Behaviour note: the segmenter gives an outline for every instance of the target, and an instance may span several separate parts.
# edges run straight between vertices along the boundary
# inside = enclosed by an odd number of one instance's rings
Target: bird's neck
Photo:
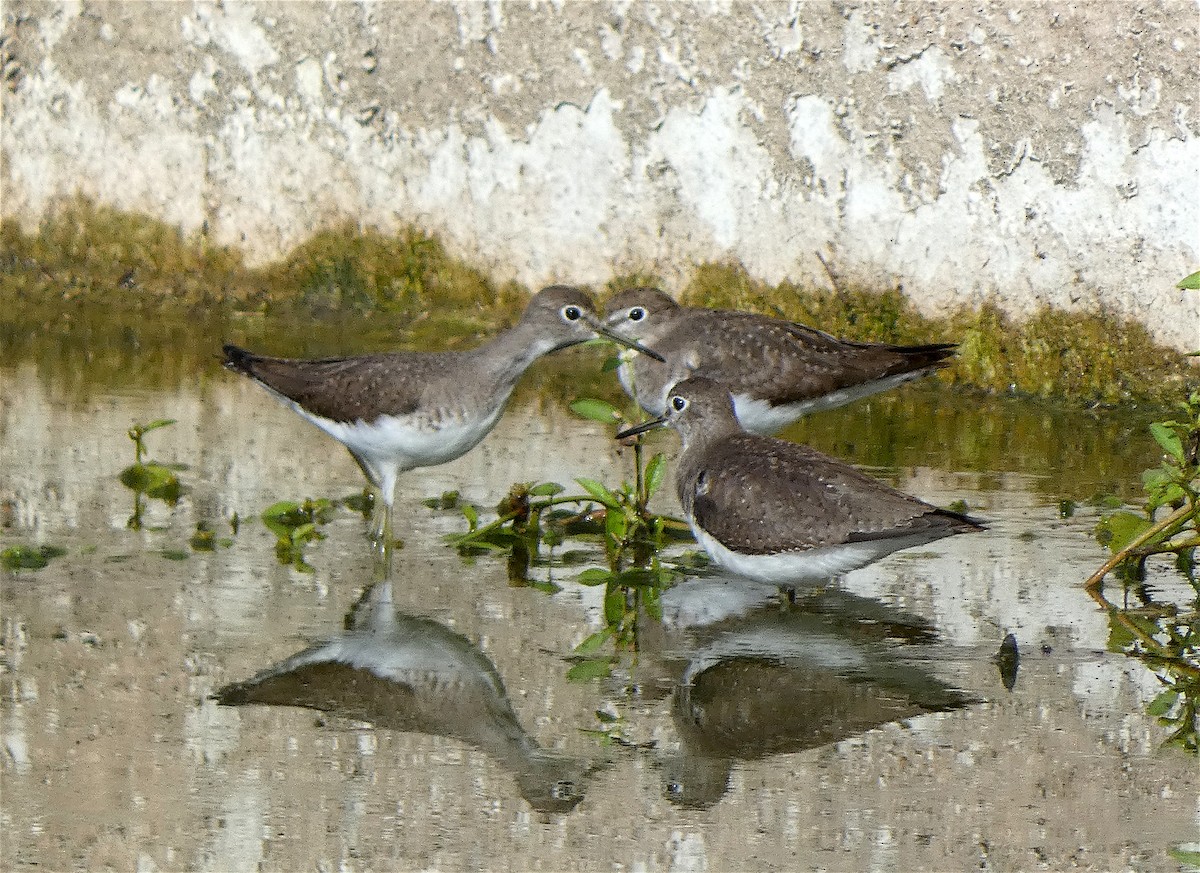
[[[569,344],[555,338],[536,326],[522,321],[501,332],[487,342],[468,353],[476,359],[479,370],[487,374],[499,385],[512,386],[535,360],[551,351]]]

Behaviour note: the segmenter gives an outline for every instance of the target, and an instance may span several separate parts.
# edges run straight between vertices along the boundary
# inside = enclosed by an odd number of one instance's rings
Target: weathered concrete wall
[[[272,259],[323,225],[348,217],[388,231],[413,221],[443,236],[454,253],[534,286],[552,279],[592,283],[638,268],[679,279],[698,261],[736,259],[764,280],[828,281],[817,252],[846,280],[902,285],[927,312],[996,295],[1007,309],[1104,305],[1145,322],[1159,339],[1188,350],[1200,346],[1200,295],[1174,290],[1173,283],[1200,265],[1200,140],[1197,5],[1190,2],[1046,4],[995,1],[965,4],[653,3],[5,3],[4,214],[34,224],[59,199],[79,192],[241,245],[256,260]]]

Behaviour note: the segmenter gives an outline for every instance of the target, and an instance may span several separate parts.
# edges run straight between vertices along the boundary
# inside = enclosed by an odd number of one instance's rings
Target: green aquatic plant
[[[212,552],[219,548],[231,548],[235,541],[230,537],[219,537],[207,521],[202,520],[197,523],[196,529],[189,541],[189,545],[194,552]],[[230,521],[231,529],[235,535],[239,523],[236,514]]]
[[[51,545],[35,546],[15,545],[0,551],[0,565],[9,571],[16,572],[20,570],[37,570],[46,567],[52,559],[66,555],[66,549]]]
[[[263,522],[277,537],[275,552],[280,565],[290,565],[302,572],[313,572],[314,568],[305,560],[304,549],[308,544],[325,538],[319,527],[329,522],[338,503],[327,498],[307,499],[301,502],[285,500],[274,503],[260,514]]]
[[[1177,569],[1196,587],[1195,554],[1200,542],[1200,392],[1193,392],[1186,401],[1177,405],[1178,417],[1150,424],[1150,432],[1163,453],[1160,465],[1145,471],[1142,478],[1146,499],[1142,512],[1118,511],[1104,516],[1098,524],[1096,533],[1098,541],[1109,548],[1113,555],[1085,582],[1090,591],[1099,590],[1106,575],[1114,571],[1126,582],[1144,581],[1146,561],[1155,555],[1172,555]]]
[[[1085,583],[1090,594],[1107,611],[1110,626],[1109,649],[1139,659],[1154,671],[1164,690],[1147,706],[1147,713],[1170,731],[1165,742],[1197,754],[1200,749],[1200,581],[1197,577],[1196,552],[1200,544],[1200,392],[1195,392],[1177,407],[1177,417],[1150,425],[1152,435],[1163,452],[1161,463],[1142,474],[1146,500],[1142,512],[1123,510],[1107,513],[1097,525],[1097,539],[1111,550],[1111,556]],[[1162,556],[1171,556],[1175,569],[1195,591],[1190,604],[1158,603],[1145,585],[1147,561]],[[1104,577],[1113,572],[1124,585],[1125,600],[1118,606],[1103,594]],[[1131,607],[1129,598],[1131,591],[1139,602]]]
[[[118,474],[119,481],[134,493],[134,508],[126,525],[131,529],[140,531],[145,507],[144,498],[160,499],[173,508],[188,489],[179,478],[177,472],[187,469],[185,464],[167,464],[146,460],[145,436],[149,433],[175,424],[175,419],[157,419],[147,423],[136,423],[128,430],[128,436],[134,442],[135,462]]]

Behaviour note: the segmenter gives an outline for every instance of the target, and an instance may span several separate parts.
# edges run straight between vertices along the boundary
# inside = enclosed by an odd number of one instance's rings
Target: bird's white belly
[[[421,413],[398,416],[382,415],[372,421],[339,422],[311,413],[290,399],[272,391],[275,396],[301,416],[343,444],[354,454],[381,470],[394,466],[397,471],[442,464],[460,457],[480,442],[494,426],[506,404],[502,401],[486,416],[466,416],[459,414],[442,414],[435,420]]]
[[[810,399],[792,403],[773,405],[766,400],[739,393],[733,396],[736,415],[744,428],[753,432],[771,436],[809,413],[834,409],[913,380],[923,375],[925,371],[915,371],[894,375],[838,390]]]
[[[690,517],[689,522],[696,539],[713,562],[729,572],[752,580],[779,585],[818,584],[868,564],[896,550],[925,541],[918,537],[897,538],[844,544],[766,554],[741,554],[733,551],[698,526]]]
[[[460,457],[480,442],[493,427],[501,412],[498,408],[495,413],[485,418],[445,417],[435,425],[417,415],[403,416],[381,416],[372,422],[341,423],[313,417],[314,423],[359,455],[372,460],[398,462],[400,470],[443,464]]]

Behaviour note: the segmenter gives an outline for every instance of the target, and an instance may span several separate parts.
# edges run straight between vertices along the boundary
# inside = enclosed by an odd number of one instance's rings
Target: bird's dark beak
[[[641,434],[666,424],[668,416],[664,415],[623,430],[617,433],[615,437],[618,441]]]
[[[618,344],[648,356],[659,362],[665,362],[665,358],[658,353],[629,338],[623,336],[610,329],[606,324],[594,317],[588,319],[589,326],[598,334]]]

